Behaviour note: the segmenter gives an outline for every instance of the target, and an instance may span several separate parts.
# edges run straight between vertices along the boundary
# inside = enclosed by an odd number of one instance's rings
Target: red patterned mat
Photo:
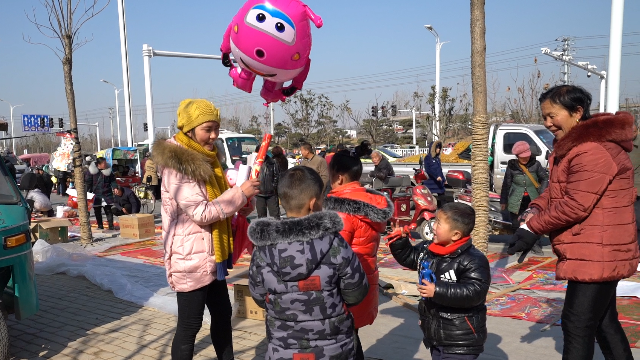
[[[553,257],[529,257],[524,262],[520,264],[516,264],[508,268],[517,270],[522,271],[529,269],[535,266],[542,266],[536,268],[535,270],[555,271],[557,259],[555,258],[551,261],[543,265],[541,265]]]
[[[115,246],[97,254],[96,255],[100,257],[110,256],[120,254],[128,251],[149,248],[154,248],[152,247],[162,246],[162,242],[155,240],[146,240],[123,245]]]
[[[536,280],[536,282],[528,286],[521,288],[524,289],[533,290],[556,291],[566,291],[567,285],[567,281],[560,281],[556,280],[556,276],[555,271],[534,270],[531,275],[521,282],[527,282],[532,280]]]
[[[146,263],[155,265],[164,266],[164,251],[162,247],[159,248],[156,247],[152,248],[144,248],[140,249],[121,252],[119,255],[127,257],[134,258],[142,260]]]
[[[504,258],[509,257],[509,255],[505,253],[490,253],[486,255],[486,256],[490,263],[492,263],[499,260]]]
[[[487,307],[487,314],[492,316],[503,317],[507,317],[539,323],[549,323],[556,321],[561,312],[563,304],[563,300],[559,300],[537,297],[533,297],[520,294],[507,294],[490,300],[486,303]]]

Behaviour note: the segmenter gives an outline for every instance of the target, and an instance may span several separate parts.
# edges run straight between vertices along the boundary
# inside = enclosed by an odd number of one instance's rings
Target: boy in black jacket
[[[450,203],[445,205],[438,211],[434,228],[435,236],[434,241],[425,241],[413,246],[403,230],[398,228],[388,237],[391,253],[399,264],[422,273],[424,266],[430,270],[435,278],[425,279],[417,286],[422,298],[419,303],[420,325],[424,335],[423,343],[431,351],[432,359],[476,359],[483,350],[487,335],[485,302],[491,279],[489,264],[487,258],[473,246],[470,237],[475,221],[475,212],[470,206],[459,203]]]

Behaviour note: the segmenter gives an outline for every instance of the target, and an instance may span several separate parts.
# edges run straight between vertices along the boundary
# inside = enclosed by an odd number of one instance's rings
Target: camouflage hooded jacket
[[[353,318],[346,306],[356,305],[364,299],[368,291],[367,278],[356,255],[339,233],[343,227],[342,219],[334,212],[318,212],[302,218],[294,218],[278,221],[271,219],[262,219],[252,222],[248,231],[250,239],[255,245],[249,273],[249,285],[251,294],[256,303],[267,310],[266,326],[269,343],[266,358],[271,360],[290,359],[307,359],[311,360],[330,359],[341,360],[353,359],[355,355],[353,324]]]

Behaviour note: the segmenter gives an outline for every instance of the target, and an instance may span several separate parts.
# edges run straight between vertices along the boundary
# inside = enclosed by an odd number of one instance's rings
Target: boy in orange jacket
[[[363,170],[361,161],[357,158],[344,153],[335,153],[329,165],[329,172],[331,189],[323,203],[323,209],[338,212],[344,223],[344,227],[340,234],[352,248],[360,261],[369,281],[369,291],[365,299],[358,305],[350,308],[355,320],[356,338],[356,360],[363,360],[364,356],[357,329],[372,324],[378,314],[378,282],[377,253],[380,241],[380,233],[384,232],[388,219],[393,215],[393,203],[383,194],[375,190],[363,188],[359,182]]]

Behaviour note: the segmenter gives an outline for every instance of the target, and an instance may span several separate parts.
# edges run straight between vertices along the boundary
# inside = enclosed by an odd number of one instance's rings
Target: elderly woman
[[[382,181],[386,181],[388,177],[396,176],[392,166],[388,160],[383,156],[381,152],[377,151],[373,151],[371,155],[371,159],[374,165],[374,170],[369,173],[369,176],[373,178],[377,178]]]
[[[561,320],[564,337],[563,359],[593,359],[596,339],[606,359],[632,359],[629,343],[619,321],[616,306],[616,290],[618,281],[635,273],[639,260],[639,252],[633,206],[636,194],[633,178],[633,168],[627,152],[631,151],[634,137],[633,116],[626,112],[590,115],[591,95],[579,86],[564,85],[551,88],[539,97],[545,126],[555,135],[554,151],[549,158],[550,170],[549,188],[538,198],[532,202],[529,209],[522,216],[523,224],[516,232],[508,250],[510,254],[531,249],[540,235],[549,234],[554,252],[558,257],[556,276],[558,280],[569,280]]]
[[[548,184],[548,174],[546,170],[532,154],[528,143],[524,141],[519,141],[514,144],[511,152],[518,158],[509,160],[506,170],[502,186],[500,202],[502,211],[508,210],[511,216],[515,229],[519,226],[518,218],[528,207],[531,201],[535,200],[546,188]]]
[[[202,325],[205,304],[211,315],[211,337],[218,360],[233,360],[231,317],[232,309],[225,278],[231,265],[233,245],[231,219],[235,212],[247,214],[254,210],[251,206],[245,207],[249,199],[258,193],[258,180],[250,180],[237,187],[229,188],[214,144],[219,135],[220,125],[219,110],[209,101],[202,99],[188,99],[181,102],[177,112],[177,126],[180,131],[171,139],[155,141],[153,157],[162,173],[162,224],[165,254],[164,259],[169,286],[177,292],[178,321],[171,351],[172,360],[193,359],[195,338]]]

